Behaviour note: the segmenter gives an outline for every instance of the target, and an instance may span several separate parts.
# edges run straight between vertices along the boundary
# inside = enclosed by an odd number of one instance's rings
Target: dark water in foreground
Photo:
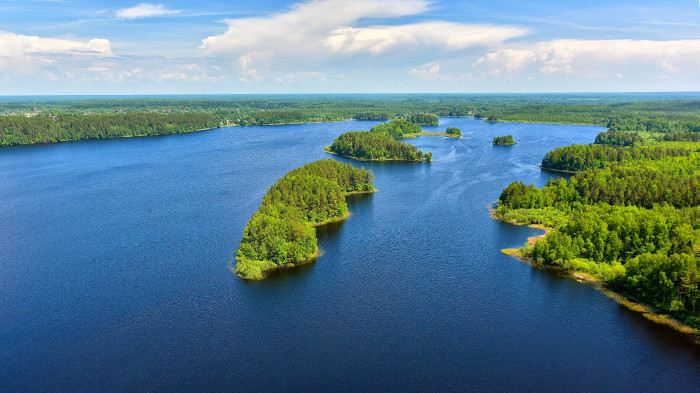
[[[433,152],[434,164],[363,163],[375,172],[378,193],[351,200],[349,220],[318,231],[324,255],[314,264],[283,272],[263,282],[244,282],[229,271],[229,261],[240,240],[244,226],[275,179],[306,162],[327,157],[322,148],[343,131],[370,128],[371,122],[231,128],[175,136],[71,143],[0,150],[0,390],[104,391],[125,390],[325,391],[700,391],[700,353],[680,337],[626,310],[591,287],[538,270],[500,253],[501,248],[517,246],[539,231],[489,220],[485,207],[515,178],[541,186],[550,175],[534,167],[548,150],[561,145],[591,142],[600,128],[556,125],[487,124],[471,119],[442,119],[441,131],[447,126],[460,127],[468,141],[424,136],[409,142]],[[511,147],[493,147],[492,136],[511,134],[521,143]]]

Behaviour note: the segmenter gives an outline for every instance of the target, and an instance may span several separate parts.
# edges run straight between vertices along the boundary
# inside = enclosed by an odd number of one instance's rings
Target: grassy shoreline
[[[512,257],[528,264],[533,267],[550,271],[562,276],[584,283],[591,285],[622,306],[632,311],[640,314],[646,319],[655,323],[666,326],[683,335],[694,344],[700,346],[700,330],[696,329],[666,315],[657,313],[652,306],[644,304],[613,290],[602,281],[587,273],[559,267],[546,265],[537,262],[523,255],[520,248],[508,248],[500,250],[501,252]],[[528,227],[543,230],[545,233],[527,238],[526,245],[532,246],[538,240],[545,237],[552,229],[538,224],[531,224],[509,220],[503,220],[495,215],[495,201],[487,206],[490,218],[513,225],[528,225]]]
[[[277,270],[293,268],[299,266],[314,262],[317,258],[323,254],[321,249],[317,249],[314,253],[304,260],[293,263],[287,263],[283,265],[276,266],[266,269],[262,270],[261,276],[257,276],[253,277],[249,276],[244,276],[237,272],[236,273],[235,263],[230,269],[240,278],[246,281],[260,281],[266,279],[269,272],[277,271]]]

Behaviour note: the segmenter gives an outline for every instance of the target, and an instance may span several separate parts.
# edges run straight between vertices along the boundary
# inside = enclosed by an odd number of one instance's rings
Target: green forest
[[[542,189],[515,181],[502,191],[495,214],[502,220],[539,224],[553,228],[544,238],[520,250],[522,255],[542,264],[590,274],[613,289],[693,327],[700,328],[700,276],[698,272],[698,254],[700,250],[700,176],[698,169],[700,144],[687,137],[667,139],[668,134],[682,135],[692,128],[683,123],[681,131],[667,119],[657,119],[653,124],[645,121],[619,121],[614,124],[626,126],[599,133],[594,144],[569,146],[552,150],[542,159],[542,167],[576,173],[567,181],[561,178],[551,179]]]
[[[241,278],[254,280],[265,278],[265,271],[287,265],[302,263],[314,258],[318,251],[317,241],[314,226],[347,217],[348,211],[345,195],[355,192],[370,192],[374,190],[374,176],[372,172],[333,160],[329,159],[309,163],[289,172],[268,189],[262,200],[261,206],[245,226],[242,239],[236,254],[236,272]]]
[[[398,141],[388,134],[383,132],[361,131],[356,131],[340,134],[326,150],[336,154],[356,159],[375,160],[423,161],[424,160],[430,161],[433,158],[430,152],[424,153],[413,145]]]
[[[497,136],[493,138],[493,140],[492,144],[495,145],[512,145],[517,143],[514,139],[512,135],[508,135],[504,136]]]
[[[218,127],[219,123],[213,115],[204,113],[172,114],[142,113],[125,113],[121,114],[86,115],[78,114],[70,114],[53,117],[0,116],[0,146],[4,146],[94,139],[163,135],[196,131]]]
[[[407,136],[413,134],[417,134],[421,132],[421,128],[418,124],[405,120],[398,119],[400,120],[395,120],[388,123],[384,123],[373,126],[370,130],[371,132],[388,134],[390,136],[395,139],[402,139]]]
[[[507,95],[428,94],[286,95],[213,95],[191,96],[135,96],[0,97],[0,145],[44,143],[88,139],[139,136],[189,132],[221,126],[267,125],[341,121],[354,119],[379,121],[400,120],[412,124],[436,125],[439,117],[469,116],[494,121],[583,124],[605,126],[612,131],[663,132],[667,141],[697,141],[700,121],[700,103],[695,96],[682,93],[669,94],[517,94]],[[394,136],[397,140],[412,132],[409,125],[401,125]]]
[[[420,125],[431,126],[435,126],[439,125],[439,120],[437,115],[424,113],[415,114],[410,115],[405,119],[408,121]]]
[[[461,130],[455,127],[447,127],[445,133],[451,136],[452,137],[459,138],[461,135]]]

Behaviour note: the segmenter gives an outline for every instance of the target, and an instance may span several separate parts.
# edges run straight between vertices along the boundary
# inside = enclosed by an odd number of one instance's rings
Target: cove
[[[502,391],[700,391],[700,352],[674,333],[624,309],[592,287],[534,268],[502,254],[500,249],[519,246],[540,231],[491,220],[485,208],[515,178],[540,187],[554,174],[535,167],[549,149],[574,143],[591,143],[601,127],[488,123],[468,118],[442,118],[440,126],[422,128],[436,133],[451,125],[460,129],[465,140],[420,135],[409,143],[433,154],[433,163],[358,162],[325,153],[322,148],[343,132],[368,129],[377,122],[352,121],[339,123],[225,128],[189,134],[0,149],[0,369],[1,390],[113,391],[118,390],[349,391],[481,390]],[[329,157],[373,170],[378,193],[349,197],[350,218],[318,229],[319,246],[323,253],[315,263],[277,273],[260,282],[240,281],[228,267],[247,220],[256,211],[267,188],[289,171],[311,161]],[[492,146],[493,137],[511,134],[519,143],[505,149]]]

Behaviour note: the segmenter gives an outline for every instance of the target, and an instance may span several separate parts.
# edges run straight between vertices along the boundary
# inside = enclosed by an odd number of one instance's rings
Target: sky
[[[700,91],[700,2],[696,0],[589,0],[585,1],[457,0],[273,0],[169,0],[149,2],[116,0],[0,0],[0,95],[229,94],[382,93],[495,93]]]

